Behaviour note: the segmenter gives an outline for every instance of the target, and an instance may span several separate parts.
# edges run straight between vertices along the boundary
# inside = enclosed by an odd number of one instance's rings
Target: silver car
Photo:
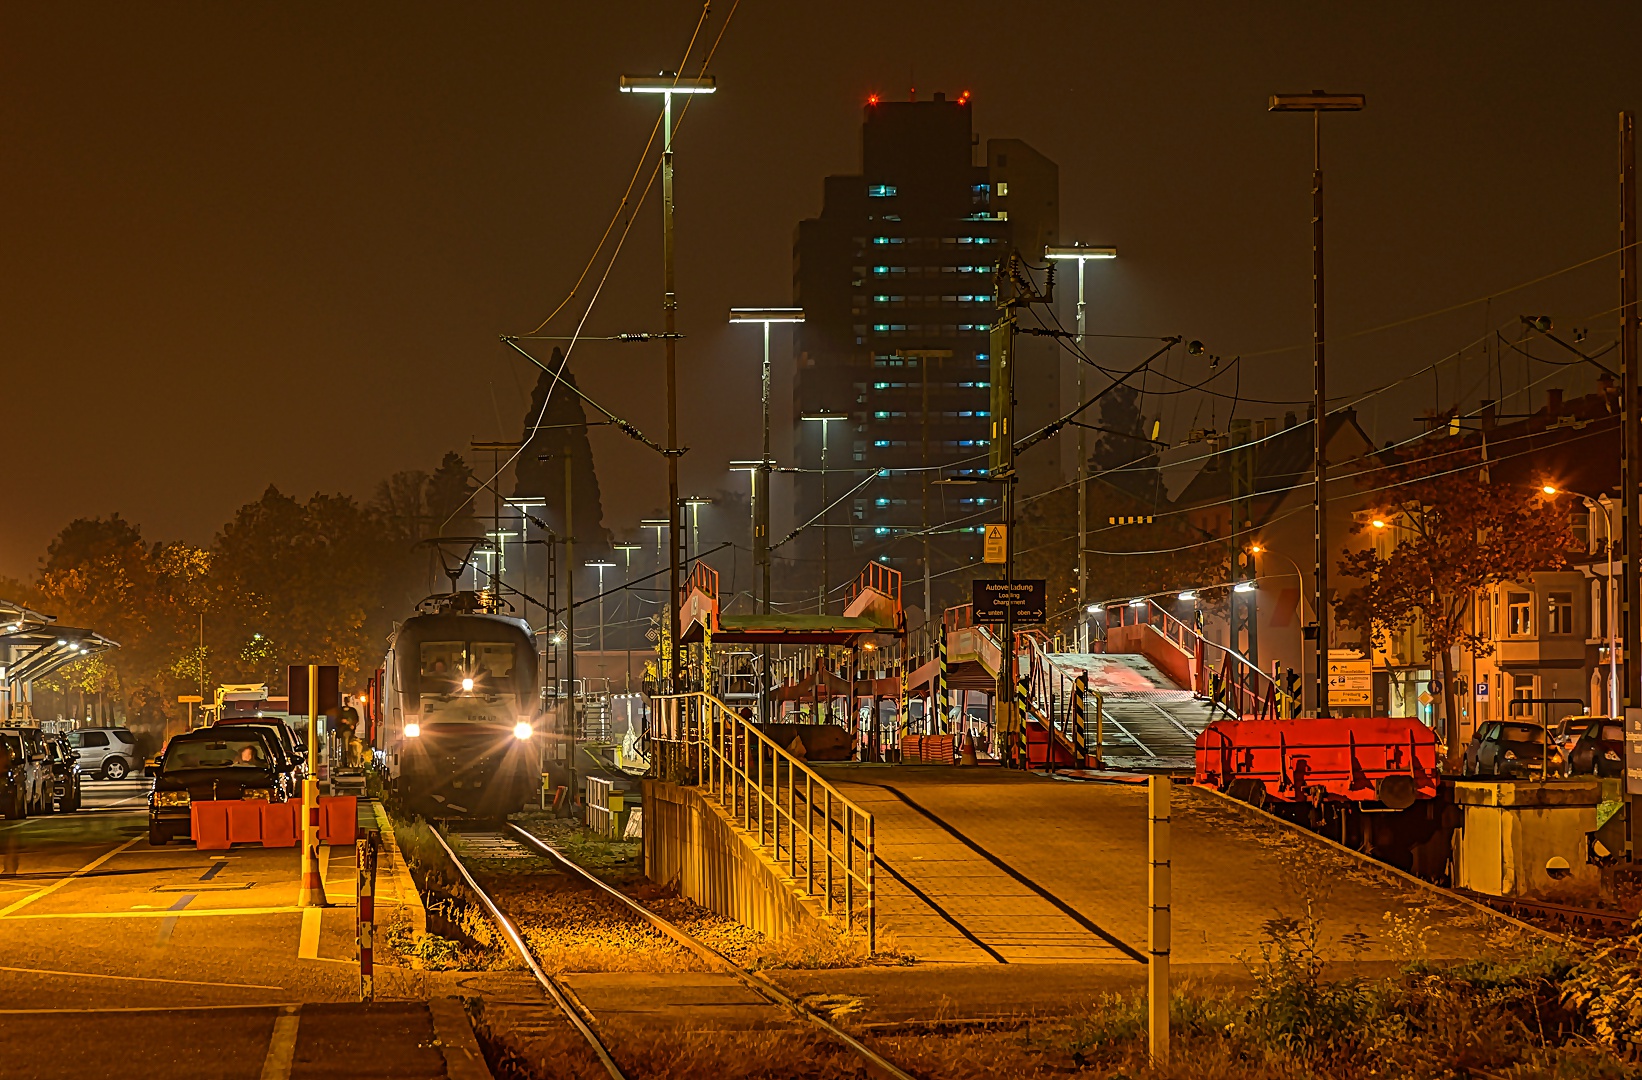
[[[81,728],[68,733],[69,744],[78,752],[83,775],[110,780],[122,780],[129,774],[137,753],[134,734],[128,728]]]

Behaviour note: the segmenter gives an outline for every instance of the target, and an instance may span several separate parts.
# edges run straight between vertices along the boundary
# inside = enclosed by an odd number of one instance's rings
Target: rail
[[[833,918],[841,918],[849,934],[864,928],[869,950],[876,948],[875,824],[872,814],[853,803],[811,768],[713,696],[698,692],[658,696],[654,699],[653,758],[660,778],[699,787],[731,817],[758,847]]]

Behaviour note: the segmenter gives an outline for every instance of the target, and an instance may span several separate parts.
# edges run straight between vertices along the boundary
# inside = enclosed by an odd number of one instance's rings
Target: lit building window
[[[1533,611],[1532,594],[1512,592],[1507,594],[1507,623],[1509,637],[1533,637],[1532,609]]]
[[[1553,591],[1548,594],[1548,610],[1547,633],[1554,635],[1570,635],[1575,632],[1574,621],[1573,594],[1567,591]]]
[[[1001,181],[997,185],[997,194],[1000,196],[1008,196],[1008,183]]]
[[[868,193],[869,197],[894,197],[897,193],[897,189],[894,185],[877,184],[868,186]]]

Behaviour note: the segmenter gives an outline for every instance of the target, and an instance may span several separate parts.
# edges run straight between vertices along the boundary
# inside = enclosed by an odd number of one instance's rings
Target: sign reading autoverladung
[[[1046,579],[1017,580],[1009,581],[986,579],[972,582],[972,601],[975,622],[1003,622],[1006,611],[1012,610],[1012,621],[1017,624],[1043,623],[1046,619]]]

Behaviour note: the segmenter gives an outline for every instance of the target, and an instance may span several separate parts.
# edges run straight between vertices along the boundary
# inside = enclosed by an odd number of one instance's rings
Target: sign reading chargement
[[[973,618],[979,623],[1003,622],[1007,611],[1012,611],[1012,621],[1018,625],[1045,622],[1046,613],[1046,579],[1004,581],[993,579],[972,581]]]

